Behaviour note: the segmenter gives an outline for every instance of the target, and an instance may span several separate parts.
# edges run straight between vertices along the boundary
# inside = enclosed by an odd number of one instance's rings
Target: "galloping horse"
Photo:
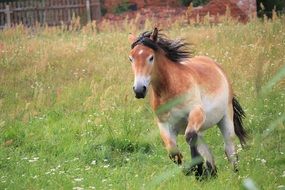
[[[217,172],[213,157],[208,147],[204,142],[202,136],[203,131],[217,124],[224,138],[225,152],[228,159],[232,164],[235,171],[237,171],[237,156],[233,142],[235,135],[239,138],[241,145],[245,145],[245,140],[247,136],[242,120],[246,116],[237,100],[234,96],[231,86],[227,77],[220,66],[208,57],[201,56],[191,57],[190,51],[186,50],[187,43],[185,43],[181,40],[169,40],[163,35],[159,33],[159,29],[155,28],[152,32],[145,31],[137,37],[131,34],[128,39],[132,42],[129,58],[132,64],[132,68],[135,76],[133,89],[135,93],[135,98],[144,98],[150,85],[152,86],[151,91],[151,101],[152,107],[156,114],[158,127],[159,127],[161,137],[165,145],[171,159],[178,165],[182,164],[182,155],[177,147],[176,138],[178,134],[184,134],[186,141],[190,147],[192,160],[195,160],[195,166],[191,169],[195,169],[195,176],[200,177],[206,173],[214,176]],[[205,160],[206,164],[202,165]]]

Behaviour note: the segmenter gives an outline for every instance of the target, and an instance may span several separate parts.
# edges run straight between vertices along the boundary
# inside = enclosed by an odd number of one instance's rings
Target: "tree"
[[[181,4],[184,6],[188,6],[192,3],[194,7],[197,7],[198,6],[207,4],[210,0],[180,0]]]
[[[283,13],[284,15],[285,7],[285,1],[283,0],[258,0],[256,1],[257,5],[257,13],[258,17],[262,17],[266,16],[271,19],[272,17],[272,12],[274,9],[277,13],[279,15]]]

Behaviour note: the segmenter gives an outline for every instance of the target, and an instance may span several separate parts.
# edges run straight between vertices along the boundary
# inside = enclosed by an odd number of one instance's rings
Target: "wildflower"
[[[38,161],[39,157],[35,157],[30,160],[27,161],[31,163]]]
[[[74,181],[79,182],[83,180],[83,178],[75,178]]]
[[[265,159],[261,159],[261,161],[264,165],[267,161]]]
[[[108,164],[103,166],[105,168],[107,168],[111,165]]]
[[[80,187],[73,187],[73,190],[84,190],[84,188]]]
[[[96,165],[96,160],[93,160],[91,163],[91,165]]]
[[[76,157],[71,161],[76,161],[80,159]]]

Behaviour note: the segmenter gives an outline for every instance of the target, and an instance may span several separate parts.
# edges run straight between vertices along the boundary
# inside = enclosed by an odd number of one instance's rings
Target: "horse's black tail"
[[[237,101],[236,97],[233,97],[232,101],[234,113],[233,115],[234,129],[235,133],[239,139],[242,146],[243,147],[246,143],[246,138],[248,137],[247,133],[244,128],[243,125],[243,120],[245,117],[245,113],[242,108],[238,101]]]

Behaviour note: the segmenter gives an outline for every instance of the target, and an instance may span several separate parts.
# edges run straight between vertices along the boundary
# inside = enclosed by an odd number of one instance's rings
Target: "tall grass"
[[[218,166],[218,178],[202,182],[197,182],[193,176],[186,176],[169,160],[161,142],[148,101],[135,100],[132,90],[133,75],[127,57],[130,47],[127,39],[129,32],[140,32],[143,28],[151,29],[153,22],[147,22],[145,27],[137,28],[134,24],[125,22],[121,29],[106,23],[99,31],[95,23],[82,28],[75,26],[70,31],[63,26],[58,28],[38,28],[30,30],[21,26],[0,31],[0,185],[0,189],[164,189],[241,189],[244,179],[250,179],[259,189],[282,189],[285,185],[284,160],[285,148],[284,115],[285,93],[284,89],[285,35],[285,25],[284,18],[261,22],[254,20],[244,25],[229,20],[216,26],[208,23],[189,25],[179,22],[163,30],[171,38],[181,37],[194,44],[195,55],[207,55],[221,64],[232,82],[234,90],[247,114],[245,125],[250,134],[250,147],[239,151],[239,161],[240,172],[236,174],[232,172],[230,166],[225,159],[222,138],[217,129],[206,131],[205,138],[212,149]],[[183,137],[178,140],[186,161],[191,161],[187,145]]]

